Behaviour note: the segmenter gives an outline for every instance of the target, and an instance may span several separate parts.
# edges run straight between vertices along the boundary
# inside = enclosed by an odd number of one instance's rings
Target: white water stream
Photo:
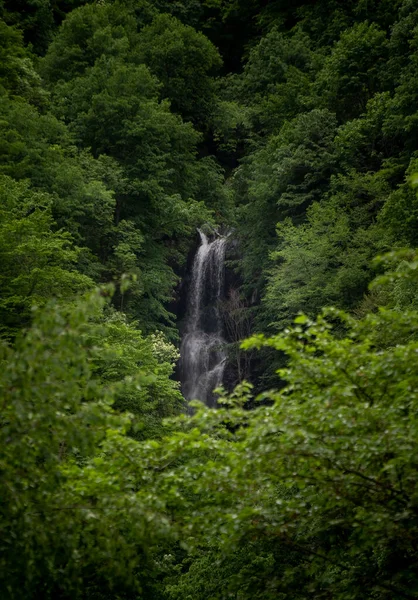
[[[199,230],[201,241],[193,263],[191,284],[189,292],[185,331],[180,348],[181,358],[181,370],[182,390],[186,400],[198,399],[210,406],[216,405],[213,390],[222,383],[226,360],[226,355],[224,349],[225,342],[222,336],[222,322],[219,306],[223,294],[224,274],[224,264],[226,237],[219,237],[210,243],[205,234]]]

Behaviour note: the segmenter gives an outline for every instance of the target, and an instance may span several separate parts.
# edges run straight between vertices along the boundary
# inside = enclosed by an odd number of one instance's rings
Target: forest
[[[417,600],[418,591],[418,0],[0,0],[0,600]],[[198,229],[210,239],[225,239],[225,292],[218,310],[224,331],[225,378],[216,392],[216,408],[196,398],[187,405],[178,366],[193,259],[199,244]]]

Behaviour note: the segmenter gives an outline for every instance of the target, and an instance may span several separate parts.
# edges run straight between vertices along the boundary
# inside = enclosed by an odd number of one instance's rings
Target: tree
[[[79,270],[98,281],[101,275],[100,259],[104,262],[111,248],[103,248],[108,244],[113,224],[116,201],[114,192],[105,184],[116,183],[118,192],[122,186],[121,177],[114,162],[103,159],[95,161],[89,152],[79,153],[75,147],[67,128],[50,113],[42,114],[35,108],[22,100],[14,100],[7,97],[0,99],[2,140],[0,148],[0,172],[21,181],[29,179],[33,188],[46,193],[50,196],[52,214],[59,227],[64,228],[68,231],[79,246],[85,248],[80,255]]]
[[[266,145],[248,157],[236,176],[238,198],[244,204],[237,209],[237,217],[239,221],[238,234],[242,245],[243,257],[240,270],[245,281],[251,281],[251,288],[261,290],[266,276],[265,268],[268,261],[268,254],[275,246],[275,227],[277,222],[289,216],[296,220],[303,220],[304,212],[313,201],[317,200],[327,191],[329,180],[335,166],[334,139],[336,128],[335,117],[329,111],[316,109],[308,113],[303,113],[291,121],[285,123],[277,136],[271,136]]]
[[[232,95],[251,108],[249,112],[255,132],[263,134],[278,134],[285,121],[293,119],[297,114],[308,110],[311,80],[315,69],[314,56],[310,47],[311,43],[308,37],[298,30],[291,36],[282,33],[275,27],[260,40],[250,53],[242,74],[231,78],[226,88],[228,96]]]
[[[171,527],[163,515],[164,509],[145,481],[153,458],[146,456],[155,443],[149,438],[162,436],[162,417],[178,413],[180,397],[176,384],[168,379],[177,351],[159,335],[145,338],[120,316],[104,317],[112,291],[109,287],[96,291],[66,307],[50,301],[44,310],[37,310],[32,328],[24,335],[18,336],[14,349],[1,345],[2,368],[0,386],[3,391],[0,436],[2,444],[1,464],[2,470],[2,533],[0,545],[0,578],[3,596],[8,600],[22,598],[80,598],[146,592],[148,585],[155,590],[157,575],[160,571],[156,561],[158,543],[171,544]],[[129,430],[135,438],[148,440],[141,444],[125,434]],[[132,415],[117,413],[127,408],[132,411]]]
[[[417,202],[418,200],[416,192],[411,186],[411,179],[417,168],[417,160],[412,158],[406,173],[405,182],[390,194],[384,206],[380,215],[381,222],[390,231],[394,244],[395,242],[415,247],[417,243],[416,228],[418,214],[417,213]]]
[[[89,4],[72,11],[66,17],[53,41],[48,47],[48,51],[40,63],[40,70],[45,80],[51,84],[60,81],[68,81],[83,74],[87,68],[94,66],[96,60],[103,55],[110,57],[117,55],[127,57],[137,41],[137,22],[133,12],[124,4],[117,2],[110,3],[99,3]],[[150,15],[153,14],[148,2],[139,2],[138,11],[144,4],[150,11]]]
[[[418,575],[416,567],[416,420],[415,416],[418,313],[413,309],[395,310],[383,309],[358,321],[336,308],[324,312],[314,321],[300,315],[292,328],[272,338],[255,336],[243,345],[247,348],[271,347],[288,355],[288,366],[278,373],[288,384],[280,392],[272,391],[259,395],[260,406],[251,412],[240,407],[249,401],[252,386],[242,385],[231,396],[221,397],[217,412],[195,403],[196,412],[186,424],[188,433],[163,441],[166,462],[182,448],[184,463],[164,475],[164,490],[175,484],[179,498],[172,511],[194,551],[195,562],[169,590],[176,599],[183,593],[200,599],[206,591],[221,599],[238,592],[242,598],[251,598],[253,592],[242,585],[240,551],[261,546],[259,575],[272,597],[293,597],[374,598],[414,598],[418,588]],[[416,253],[410,253],[402,267],[380,279],[380,285],[407,279],[416,288]],[[198,551],[202,543],[216,555],[219,581],[214,581],[213,572],[203,575],[205,559]],[[252,554],[248,555],[247,573],[253,573]],[[233,564],[234,576],[223,579]],[[391,255],[387,259],[399,263],[399,257]]]
[[[143,336],[137,328],[138,324],[133,322],[129,323],[123,315],[116,312],[106,319],[101,329],[93,330],[90,342],[98,347],[110,349],[94,357],[93,373],[104,383],[118,382],[125,378],[135,378],[138,372],[145,374],[140,386],[127,386],[115,394],[114,408],[119,412],[129,412],[133,417],[130,433],[134,438],[145,440],[161,436],[165,433],[162,423],[163,419],[176,415],[183,409],[184,400],[179,390],[179,382],[170,379],[179,356],[177,349],[167,341],[161,332],[154,333],[147,337]]]
[[[315,316],[324,306],[334,305],[351,308],[362,299],[371,278],[369,267],[370,261],[380,244],[384,244],[382,231],[373,227],[369,229],[360,226],[354,230],[350,227],[350,218],[333,198],[331,201],[313,205],[308,211],[307,223],[296,227],[289,221],[279,224],[277,231],[279,238],[278,250],[271,255],[275,263],[268,281],[265,298],[265,316],[274,315],[274,320],[269,324],[277,329],[287,324],[301,311]]]
[[[69,232],[55,230],[51,212],[52,198],[46,194],[32,190],[27,183],[13,181],[10,177],[0,176],[0,246],[1,264],[0,269],[1,291],[0,307],[1,319],[1,334],[8,337],[14,336],[19,329],[26,326],[30,323],[32,305],[43,305],[52,297],[59,297],[68,301],[73,300],[76,294],[91,287],[93,281],[76,270],[77,261],[80,250],[74,246]]]
[[[335,111],[340,120],[346,120],[359,115],[365,109],[367,102],[379,89],[379,82],[387,56],[387,41],[385,32],[379,29],[376,24],[359,23],[343,33],[333,48],[331,54],[325,61],[322,69],[319,73],[315,85],[317,94],[328,107]]]
[[[198,163],[195,148],[200,137],[190,123],[183,123],[180,117],[171,113],[167,102],[158,100],[159,83],[146,66],[127,63],[119,59],[102,56],[93,67],[86,69],[84,75],[56,86],[55,109],[58,115],[64,117],[81,147],[89,147],[102,163],[111,157],[122,173],[117,176],[115,226],[110,238],[116,253],[106,261],[107,271],[120,277],[122,273],[118,268],[136,255],[136,272],[141,272],[140,287],[132,288],[126,299],[125,308],[141,318],[142,327],[149,333],[156,327],[173,327],[173,317],[164,306],[172,300],[173,288],[177,279],[172,267],[172,262],[180,263],[188,249],[183,243],[192,233],[195,226],[211,218],[209,211],[193,197],[201,189],[204,176],[209,174],[221,193],[215,166],[208,160]],[[120,244],[128,229],[136,229],[129,238],[136,241],[129,248]],[[167,240],[178,238],[181,251],[177,252]],[[211,193],[205,189],[206,198]]]
[[[33,66],[30,54],[24,46],[21,32],[17,29],[6,24],[4,20],[0,18],[0,94],[3,96],[6,92],[14,97],[23,97],[31,103],[40,106],[44,106],[46,102],[46,94],[41,87],[41,81]]]
[[[176,19],[167,15],[159,15],[152,23],[141,31],[138,48],[139,59],[146,64],[162,84],[162,95],[170,100],[173,111],[181,115],[186,120],[192,121],[198,129],[205,130],[214,108],[215,96],[215,89],[213,77],[222,64],[218,51],[213,45],[202,33],[195,31],[192,27],[184,25]]]
[[[84,4],[90,0],[3,0],[0,9],[5,20],[23,30],[24,36],[25,44],[33,47],[37,54],[43,55],[47,49],[52,40],[57,27],[63,19],[66,13],[80,5]]]

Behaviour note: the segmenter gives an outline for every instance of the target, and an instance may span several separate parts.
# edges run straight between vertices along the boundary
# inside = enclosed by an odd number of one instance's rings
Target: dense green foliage
[[[417,76],[418,2],[414,0],[175,0],[0,0],[0,589],[4,600],[218,600],[235,599],[399,600],[418,596],[417,412],[418,80]],[[181,302],[179,285],[195,243],[195,229],[204,224],[231,230],[235,245],[230,266],[235,287],[223,304],[235,389],[222,392],[216,411],[196,403],[193,415],[187,414],[175,375],[178,336],[176,310]]]

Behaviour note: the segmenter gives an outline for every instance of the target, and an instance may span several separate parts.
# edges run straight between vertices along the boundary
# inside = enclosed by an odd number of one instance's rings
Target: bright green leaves
[[[115,202],[113,194],[106,186],[105,181],[110,180],[112,185],[117,177],[117,164],[104,160],[96,161],[86,152],[81,155],[77,153],[65,125],[49,113],[41,114],[33,107],[22,101],[14,101],[4,97],[1,101],[2,121],[2,143],[0,147],[0,170],[16,179],[29,179],[34,187],[51,194],[53,201],[53,214],[60,226],[63,226],[83,244],[89,245],[95,251],[100,243],[100,238],[112,223]],[[94,237],[89,233],[94,229]]]
[[[300,315],[291,330],[273,339],[255,338],[245,346],[267,346],[286,352],[290,363],[280,374],[288,384],[281,392],[268,392],[260,396],[261,405],[250,412],[242,408],[252,394],[250,385],[241,386],[214,411],[201,405],[192,417],[180,416],[176,427],[162,442],[126,438],[122,431],[132,423],[137,436],[159,434],[149,415],[166,415],[176,410],[177,391],[162,380],[172,369],[173,348],[159,335],[145,339],[119,316],[102,321],[103,295],[97,294],[67,312],[51,306],[37,317],[32,331],[19,341],[15,351],[4,350],[1,383],[4,393],[2,470],[6,485],[3,505],[2,575],[10,590],[24,590],[28,599],[41,584],[64,597],[81,598],[96,588],[131,593],[152,583],[153,573],[170,573],[169,597],[201,597],[209,590],[217,599],[239,590],[244,599],[263,591],[262,599],[295,593],[299,599],[315,588],[339,598],[364,598],[364,577],[371,593],[404,597],[418,586],[414,569],[404,562],[415,558],[416,464],[417,347],[418,315],[414,312],[382,311],[358,321],[335,309],[312,321]],[[155,562],[161,543],[167,548],[176,540],[192,550],[193,565],[176,577],[168,564]],[[207,548],[218,557],[209,577],[203,553]],[[109,405],[131,409],[133,421],[112,414]],[[394,548],[405,561],[390,560]]]
[[[95,334],[89,341],[104,350],[94,358],[94,373],[104,382],[114,382],[129,377],[133,383],[122,386],[115,396],[115,409],[133,414],[132,435],[140,439],[147,439],[162,436],[162,419],[179,413],[183,406],[183,399],[178,389],[179,384],[170,379],[178,355],[176,349],[166,340],[161,332],[145,338],[135,327],[135,323],[129,324],[121,315],[115,314]],[[143,379],[140,385],[135,384],[138,372],[142,374]]]
[[[289,221],[280,224],[277,231],[281,244],[281,250],[274,252],[272,257],[278,266],[274,268],[267,288],[266,301],[269,313],[274,314],[279,320],[288,318],[301,310],[316,314],[322,306],[334,303],[339,292],[335,279],[335,271],[339,268],[351,235],[347,217],[344,213],[340,213],[337,206],[330,204],[324,206],[315,203],[309,211],[307,224],[296,227]]]
[[[26,183],[18,183],[7,177],[2,176],[0,183],[1,208],[0,213],[1,296],[0,307],[2,327],[2,333],[8,335],[16,333],[22,324],[28,324],[30,316],[30,309],[33,304],[45,304],[51,296],[60,297],[68,300],[73,299],[78,292],[88,289],[93,284],[89,278],[76,271],[79,250],[74,248],[70,235],[66,232],[54,230],[54,223],[51,213],[52,200],[50,196],[31,190]]]
[[[273,264],[270,271],[265,298],[265,315],[276,315],[277,320],[270,319],[276,328],[288,323],[301,310],[313,316],[325,306],[333,305],[354,308],[361,302],[373,273],[371,262],[374,256],[390,247],[391,239],[385,225],[373,223],[371,216],[377,206],[382,206],[390,193],[390,189],[381,174],[365,174],[351,172],[349,176],[332,177],[329,197],[308,208],[305,223],[296,226],[289,220],[277,225],[278,249],[270,254]]]
[[[120,315],[103,316],[111,289],[102,289],[66,308],[50,302],[45,310],[36,311],[34,323],[28,334],[19,337],[13,350],[3,347],[0,386],[2,390],[1,440],[2,498],[2,533],[0,545],[1,584],[7,598],[18,599],[23,592],[27,598],[35,598],[41,587],[47,597],[80,598],[96,589],[134,592],[152,580],[154,566],[152,554],[157,543],[171,539],[172,529],[164,513],[165,501],[163,494],[156,494],[151,483],[164,455],[158,443],[149,439],[163,434],[162,419],[180,412],[182,398],[175,383],[169,379],[177,353],[161,333],[146,338]],[[124,435],[127,430],[135,437],[148,440],[140,444]],[[117,414],[111,408],[112,404],[117,411],[129,410],[132,416]]]
[[[70,311],[60,311],[52,304],[38,316],[32,329],[25,338],[19,339],[15,349],[3,354],[1,382],[3,403],[1,435],[2,439],[2,528],[1,557],[2,589],[8,589],[8,598],[17,598],[22,591],[28,597],[33,597],[33,589],[44,584],[48,594],[56,586],[78,586],[76,577],[73,582],[58,582],[57,560],[59,548],[67,548],[64,563],[76,555],[81,529],[77,505],[90,505],[89,497],[73,504],[70,496],[64,497],[62,490],[68,477],[62,471],[62,465],[71,458],[86,458],[104,438],[106,429],[123,430],[128,423],[126,419],[112,417],[108,411],[113,395],[92,377],[89,361],[95,350],[84,342],[88,317],[97,315],[103,305],[103,298],[97,293],[88,304],[82,303]]]
[[[238,391],[214,413],[203,408],[191,418],[189,435],[180,442],[184,449],[193,447],[196,426],[203,436],[206,431],[217,440],[226,440],[216,446],[217,469],[213,468],[214,456],[187,471],[182,467],[183,485],[191,488],[197,479],[201,493],[194,501],[195,509],[189,520],[197,538],[207,539],[220,556],[234,562],[238,551],[250,544],[261,543],[261,553],[271,546],[280,565],[285,564],[288,576],[277,580],[272,573],[265,576],[276,593],[291,594],[293,576],[297,576],[299,595],[317,589],[342,599],[364,597],[363,578],[367,577],[367,591],[387,597],[412,597],[418,586],[415,569],[405,559],[415,557],[416,467],[414,457],[416,452],[417,356],[417,313],[384,311],[357,321],[340,311],[331,310],[312,321],[303,316],[297,318],[295,326],[276,338],[266,339],[258,336],[245,343],[246,347],[270,346],[286,353],[289,360],[287,368],[279,372],[288,384],[284,390],[260,395],[261,406],[249,412],[239,409],[239,399],[248,402],[247,390]],[[180,585],[190,586],[202,560],[198,555],[195,564],[180,580]],[[405,560],[399,562],[391,560],[393,547]],[[216,448],[208,440],[208,452]],[[278,559],[280,550],[287,555]]]

